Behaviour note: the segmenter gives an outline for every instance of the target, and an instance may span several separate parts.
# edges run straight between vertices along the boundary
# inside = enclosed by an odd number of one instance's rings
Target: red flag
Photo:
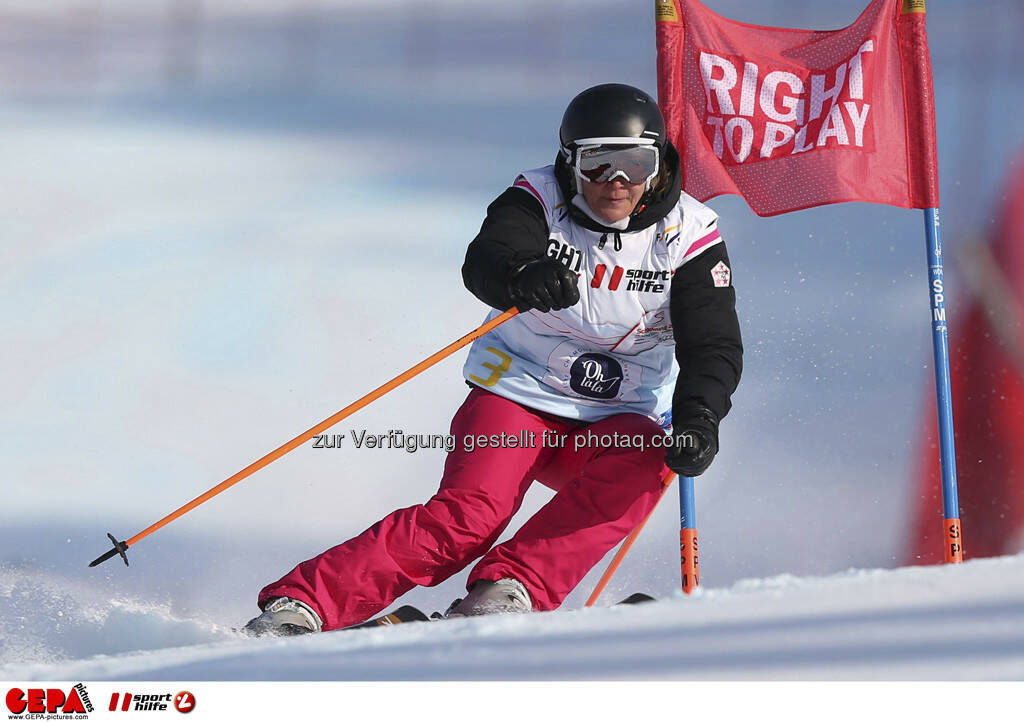
[[[1004,203],[991,245],[979,245],[966,252],[961,264],[974,297],[962,316],[949,320],[957,332],[951,350],[952,397],[960,431],[956,436],[958,483],[965,559],[1014,553],[1024,548],[1024,154],[1020,155],[1006,187]],[[941,563],[944,534],[939,503],[940,480],[934,385],[930,385],[915,490],[916,521],[913,532],[910,563]]]
[[[923,0],[873,0],[856,21],[846,28],[829,32],[755,26],[720,17],[696,0],[656,0],[659,102],[666,119],[668,133],[683,158],[683,190],[702,201],[721,194],[741,194],[757,215],[768,216],[841,201],[870,201],[910,208],[939,207],[933,96]]]

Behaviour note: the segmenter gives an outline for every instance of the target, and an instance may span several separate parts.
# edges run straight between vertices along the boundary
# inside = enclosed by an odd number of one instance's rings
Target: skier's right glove
[[[667,449],[665,463],[671,470],[682,476],[696,477],[706,471],[718,452],[717,423],[713,413],[708,409],[702,408],[690,418],[678,424],[673,421],[673,444]]]
[[[532,261],[515,270],[509,280],[509,292],[514,305],[521,311],[533,309],[546,313],[552,310],[559,310],[573,306],[579,301],[578,276],[556,259],[548,257]]]

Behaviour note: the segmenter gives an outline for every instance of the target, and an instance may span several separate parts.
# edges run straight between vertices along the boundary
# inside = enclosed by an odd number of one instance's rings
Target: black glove
[[[678,425],[673,420],[672,446],[667,449],[665,463],[671,470],[682,476],[698,476],[707,470],[718,451],[717,421],[712,413],[707,409],[700,409],[696,416]]]
[[[520,311],[534,309],[543,312],[571,307],[579,301],[578,277],[562,263],[553,258],[544,258],[531,261],[514,272],[509,281],[509,290],[512,301]]]

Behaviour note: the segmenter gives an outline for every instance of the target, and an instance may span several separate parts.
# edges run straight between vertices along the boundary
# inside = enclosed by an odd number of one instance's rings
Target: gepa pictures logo
[[[13,688],[8,691],[5,698],[6,705],[15,720],[18,716],[25,715],[24,719],[49,719],[41,715],[49,715],[59,719],[85,719],[94,709],[84,685],[79,683],[67,691],[60,688],[31,688],[25,689]]]
[[[870,121],[870,62],[874,49],[874,41],[868,38],[847,60],[824,72],[799,75],[786,69],[766,67],[741,57],[725,56],[702,50],[699,54],[699,63],[706,99],[703,128],[716,156],[727,165],[736,165],[828,148],[875,149]]]

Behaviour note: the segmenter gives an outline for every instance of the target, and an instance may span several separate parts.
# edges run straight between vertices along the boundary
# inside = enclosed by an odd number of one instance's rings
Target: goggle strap
[[[616,145],[639,145],[644,146],[657,144],[655,140],[650,138],[640,138],[632,136],[626,137],[603,137],[583,138],[572,141],[572,144],[578,148],[585,146]]]

